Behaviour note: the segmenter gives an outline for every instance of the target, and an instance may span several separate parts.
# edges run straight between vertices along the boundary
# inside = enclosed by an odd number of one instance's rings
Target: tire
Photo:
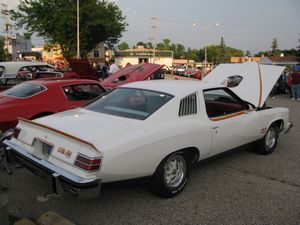
[[[264,137],[259,141],[258,146],[257,152],[264,155],[271,154],[275,149],[277,145],[278,139],[278,131],[277,127],[273,124],[272,124],[267,131]]]
[[[155,194],[161,197],[167,198],[174,197],[182,191],[186,184],[189,178],[191,165],[189,155],[183,152],[175,152],[164,159],[159,165],[152,177],[150,183],[150,187]]]

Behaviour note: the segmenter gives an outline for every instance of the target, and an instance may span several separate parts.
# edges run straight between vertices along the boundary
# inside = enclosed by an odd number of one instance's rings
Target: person
[[[108,75],[110,75],[118,71],[119,70],[121,69],[115,64],[115,60],[113,59],[112,59],[108,62],[110,62],[110,67],[109,68]]]
[[[300,72],[294,71],[293,73],[292,71],[291,78],[291,86],[292,96],[292,100],[296,100],[300,101]]]

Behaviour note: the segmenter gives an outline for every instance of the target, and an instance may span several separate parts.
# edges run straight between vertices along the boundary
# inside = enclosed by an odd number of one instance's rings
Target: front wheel
[[[152,177],[150,183],[152,189],[156,195],[166,198],[170,198],[180,193],[185,186],[188,180],[190,173],[190,160],[188,155],[183,152],[176,152],[166,157],[159,165],[156,171]]]
[[[271,125],[267,131],[263,139],[262,138],[258,144],[258,147],[257,152],[264,155],[271,154],[275,149],[277,145],[278,139],[278,130],[276,126],[275,125]]]

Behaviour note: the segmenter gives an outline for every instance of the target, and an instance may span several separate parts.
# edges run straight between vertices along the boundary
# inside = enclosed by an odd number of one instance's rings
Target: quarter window
[[[43,86],[38,84],[32,83],[22,83],[9,89],[3,92],[4,95],[16,97],[23,98],[29,97],[39,93],[47,89]]]
[[[75,84],[77,85],[72,85],[63,87],[63,90],[68,99],[72,101],[86,100],[90,100],[95,98],[99,96],[100,94],[104,93],[104,91],[99,85],[95,84]]]
[[[179,114],[179,116],[185,116],[190,115],[197,114],[197,102],[196,93],[194,93],[184,98],[180,101]]]
[[[215,117],[222,116],[234,113],[239,112],[244,110],[244,105],[242,101],[230,91],[222,88],[223,89],[215,89],[205,90],[204,92],[204,96],[206,108],[207,115],[211,118]]]

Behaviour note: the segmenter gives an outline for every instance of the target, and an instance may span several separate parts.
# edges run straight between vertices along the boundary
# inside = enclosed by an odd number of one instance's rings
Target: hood
[[[87,141],[94,144],[100,143],[103,144],[111,142],[114,143],[116,139],[127,133],[139,124],[140,124],[138,120],[137,121],[130,119],[108,115],[87,110],[80,108],[75,109],[66,111],[37,119],[34,121],[58,130]]]
[[[69,59],[68,61],[70,66],[72,70],[73,73],[74,71],[77,75],[77,78],[84,79],[89,79],[98,80],[98,76],[96,71],[91,65],[87,59]]]
[[[240,64],[221,64],[208,74],[203,80],[212,83],[218,84],[218,85],[222,84],[228,87],[236,94],[242,99],[251,103],[257,107],[262,107],[272,89],[276,83],[276,82],[282,73],[285,67],[279,66],[268,65],[264,65],[252,62],[247,62]]]
[[[128,66],[107,77],[107,78],[102,81],[101,80],[101,85],[108,89],[114,88],[120,85],[132,82],[145,80],[151,76],[153,74],[159,71],[164,65],[155,64],[149,63],[143,63],[145,64],[140,64]]]

